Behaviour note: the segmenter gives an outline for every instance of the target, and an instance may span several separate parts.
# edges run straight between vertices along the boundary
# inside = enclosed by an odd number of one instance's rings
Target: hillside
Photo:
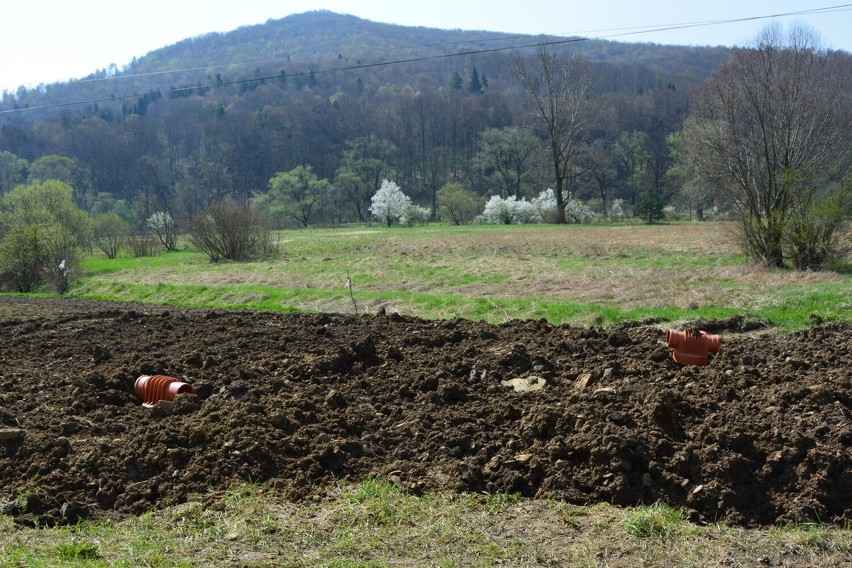
[[[30,165],[53,154],[70,160],[59,178],[73,186],[77,206],[92,213],[114,212],[139,229],[152,212],[166,210],[184,221],[209,204],[225,198],[264,200],[276,226],[293,225],[293,196],[267,198],[272,176],[304,166],[320,179],[329,181],[321,195],[311,197],[310,218],[300,223],[327,225],[367,220],[369,202],[383,178],[394,179],[416,203],[437,211],[437,193],[447,182],[456,182],[484,197],[508,191],[481,149],[485,131],[509,141],[520,128],[533,137],[520,144],[533,150],[523,167],[526,184],[511,191],[530,198],[554,184],[543,144],[531,131],[530,97],[514,73],[517,62],[535,66],[538,45],[547,41],[566,58],[577,57],[589,84],[588,96],[598,110],[585,139],[577,171],[595,171],[595,176],[576,177],[570,191],[585,200],[597,200],[599,210],[615,198],[635,207],[640,187],[670,198],[678,188],[667,188],[665,173],[672,163],[667,135],[679,130],[690,109],[691,92],[729,56],[729,49],[632,44],[577,38],[549,38],[478,31],[444,30],[383,24],[329,12],[310,12],[222,33],[210,33],[152,51],[121,69],[115,66],[82,79],[5,95],[0,105],[0,194],[31,178]]]
[[[377,83],[394,83],[419,87],[445,85],[453,70],[463,70],[478,63],[489,78],[504,78],[508,60],[517,47],[533,46],[542,41],[564,41],[567,49],[590,62],[612,64],[637,77],[646,77],[638,87],[649,88],[656,82],[675,83],[701,81],[729,55],[729,48],[667,46],[645,43],[626,43],[578,38],[551,38],[480,31],[447,30],[386,24],[326,11],[314,11],[244,27],[225,33],[212,33],[187,39],[136,58],[121,69],[97,70],[79,80],[45,85],[25,92],[19,91],[15,101],[9,92],[0,105],[0,109],[32,107],[65,103],[69,101],[115,97],[185,86],[209,85],[215,87],[226,83],[282,75],[359,73],[377,76]]]

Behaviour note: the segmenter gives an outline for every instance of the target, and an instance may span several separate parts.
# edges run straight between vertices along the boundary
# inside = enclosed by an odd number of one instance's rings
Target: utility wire
[[[312,74],[319,74],[375,68],[403,64],[529,48],[543,46],[554,46],[596,40],[631,36],[655,32],[702,27],[774,18],[851,11],[852,4],[842,4],[827,7],[758,16],[669,24],[658,26],[646,26],[639,28],[615,28],[610,31],[631,30],[591,37],[577,37],[509,46],[479,49],[447,54],[441,54],[338,67],[330,69],[310,70],[284,75],[275,75],[236,80],[210,84],[171,88],[168,93],[178,93],[202,89],[222,88],[235,85],[306,76]],[[132,93],[134,94],[113,95],[83,100],[58,103],[0,111],[1,115],[111,101],[111,102],[144,97],[147,93]],[[275,61],[217,65],[147,73],[98,79],[103,80],[138,77],[201,70],[238,65],[275,63]],[[468,40],[474,42],[499,41],[509,39],[528,39],[528,35],[482,40]],[[551,35],[540,35],[535,37],[555,37]]]

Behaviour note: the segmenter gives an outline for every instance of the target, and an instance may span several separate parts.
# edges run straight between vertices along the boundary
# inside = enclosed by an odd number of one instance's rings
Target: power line
[[[783,17],[843,12],[852,10],[852,3],[826,7],[758,16],[669,24],[657,26],[645,26],[634,28],[616,28],[608,31],[631,30],[592,37],[578,37],[508,46],[479,49],[447,54],[441,54],[346,66],[329,69],[301,71],[287,75],[275,75],[236,80],[210,84],[171,88],[168,93],[178,93],[203,89],[222,88],[230,86],[304,76],[321,73],[332,73],[382,67],[403,64],[529,48],[541,46],[552,46],[596,40],[623,37],[657,32],[727,24]],[[113,95],[83,100],[57,103],[17,109],[0,110],[0,115],[19,113],[110,101],[111,102],[144,97],[146,93],[132,93],[134,94]],[[105,78],[84,80],[89,81],[142,77],[164,74],[213,69],[235,65],[255,65],[280,62],[275,60],[226,64],[146,73]],[[532,37],[554,37],[545,35],[535,36],[523,35],[481,40],[467,40],[472,43],[513,39],[526,39]],[[422,46],[416,46],[405,49],[416,49]]]

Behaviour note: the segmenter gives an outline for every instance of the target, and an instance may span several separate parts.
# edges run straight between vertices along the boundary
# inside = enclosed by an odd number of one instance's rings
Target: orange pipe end
[[[186,393],[193,394],[194,390],[191,384],[183,382],[176,378],[162,375],[142,375],[135,381],[134,388],[134,392],[137,397],[143,401],[143,406],[152,407],[156,405],[160,400],[173,401],[177,394]]]
[[[695,365],[702,366],[707,364],[709,353],[717,353],[721,347],[720,336],[700,331],[698,335],[682,331],[672,330],[666,331],[666,340],[667,346],[673,349],[673,360],[679,364],[684,365]]]

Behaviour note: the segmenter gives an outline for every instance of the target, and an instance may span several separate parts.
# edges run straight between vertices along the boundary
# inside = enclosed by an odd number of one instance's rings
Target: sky
[[[421,3],[402,0],[243,0],[228,2],[221,0],[145,0],[137,3],[118,0],[32,0],[5,2],[0,15],[0,91],[15,91],[21,85],[31,88],[40,84],[79,78],[115,63],[119,68],[153,50],[210,32],[223,32],[308,11],[323,9],[385,23],[442,28],[604,38],[619,41],[687,45],[749,46],[761,29],[773,20],[763,16],[835,8],[826,12],[774,18],[784,26],[796,21],[806,24],[819,33],[825,47],[852,51],[852,5],[833,0],[719,0],[696,2],[689,0],[429,0]],[[668,26],[702,24],[681,29],[654,31]],[[747,21],[730,22],[742,18],[756,18]]]

